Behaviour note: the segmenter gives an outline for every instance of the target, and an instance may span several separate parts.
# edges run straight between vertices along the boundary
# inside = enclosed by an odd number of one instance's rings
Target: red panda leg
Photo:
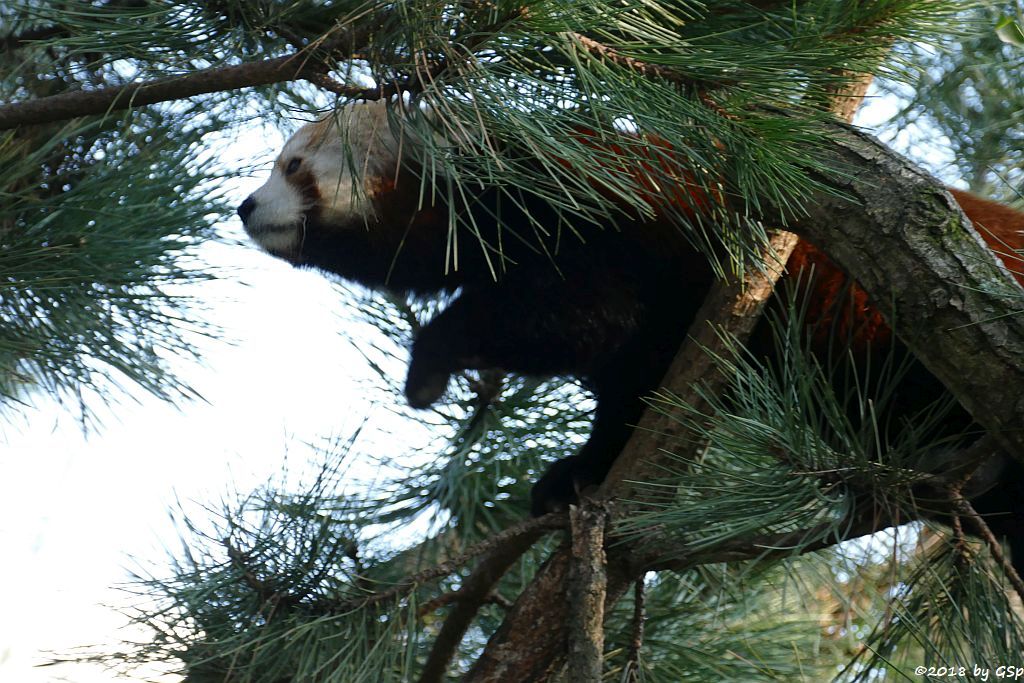
[[[411,405],[418,408],[428,407],[442,395],[452,374],[465,369],[498,369],[533,376],[573,375],[584,379],[592,376],[619,350],[634,338],[643,308],[628,286],[617,286],[614,291],[605,291],[600,285],[577,288],[550,269],[527,278],[508,278],[497,284],[464,288],[464,293],[420,330],[414,341],[406,386],[406,395]]]
[[[578,500],[580,495],[589,488],[600,484],[605,478],[614,461],[624,448],[641,416],[644,407],[640,391],[629,392],[625,395],[612,396],[597,389],[597,404],[591,433],[588,440],[577,454],[555,461],[535,484],[531,491],[531,515],[540,516],[549,512],[563,511]]]

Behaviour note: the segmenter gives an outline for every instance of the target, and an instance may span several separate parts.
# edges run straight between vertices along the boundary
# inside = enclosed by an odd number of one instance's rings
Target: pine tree
[[[797,309],[771,322],[779,343],[778,364],[766,367],[742,348],[778,272],[764,264],[786,256],[796,237],[764,227],[781,224],[822,245],[874,295],[887,300],[887,278],[904,289],[901,333],[925,361],[956,353],[970,358],[961,375],[984,378],[1003,397],[1024,396],[1024,367],[992,347],[1024,348],[1019,289],[966,235],[930,250],[907,284],[895,252],[851,252],[840,229],[868,231],[879,221],[850,203],[864,177],[876,206],[925,205],[929,210],[908,239],[930,240],[927,219],[946,220],[951,209],[938,187],[884,148],[838,123],[874,76],[899,93],[912,93],[898,125],[925,118],[951,137],[959,171],[976,189],[1016,177],[1015,107],[996,110],[988,102],[1020,102],[1024,91],[1008,75],[1020,58],[1011,22],[997,23],[991,10],[938,0],[700,2],[660,0],[609,2],[133,2],[13,2],[1,8],[0,184],[9,200],[0,212],[8,285],[3,298],[1,396],[9,406],[23,399],[26,384],[76,397],[126,378],[164,396],[181,392],[160,361],[162,349],[187,350],[191,328],[177,311],[173,284],[210,274],[188,267],[188,248],[213,232],[208,218],[228,212],[216,195],[217,168],[204,161],[203,135],[230,132],[253,118],[282,125],[296,109],[329,108],[357,98],[388,99],[429,142],[420,153],[456,187],[485,183],[548,198],[572,224],[637,200],[644,188],[689,178],[743,211],[721,211],[701,222],[680,210],[678,226],[715,264],[722,279],[691,329],[701,344],[688,343],[598,498],[571,513],[525,521],[529,487],[548,462],[572,453],[586,437],[589,398],[574,382],[506,377],[494,370],[466,376],[429,419],[439,426],[438,444],[412,467],[386,462],[389,478],[354,484],[341,475],[354,454],[351,442],[328,450],[315,480],[241,494],[207,522],[181,515],[186,550],[138,581],[148,600],[134,617],[154,631],[154,641],[99,657],[119,664],[170,660],[192,681],[635,681],[919,678],[917,666],[966,666],[941,678],[971,681],[970,667],[1016,663],[1024,647],[1021,615],[998,543],[973,541],[971,507],[929,459],[940,450],[975,465],[1022,450],[1020,402],[993,399],[955,372],[941,377],[951,393],[890,441],[869,415],[882,410],[900,371],[899,359],[882,359],[881,380],[840,393],[833,373],[806,352]],[[367,297],[361,312],[401,344],[443,303]],[[616,137],[624,129],[655,132],[675,150],[670,171],[649,163],[652,147],[627,144],[601,154],[573,133],[583,128]],[[969,450],[930,437],[954,398],[971,410],[990,434]],[[919,518],[914,495],[941,484],[955,510],[951,528],[897,525]],[[988,321],[955,317],[979,301],[938,310],[934,291],[984,292]],[[971,68],[968,107],[953,107],[964,90],[918,80]],[[966,280],[947,282],[952,262],[976,264]],[[408,526],[426,520],[430,530],[411,539]],[[1004,60],[995,66],[977,58],[997,49]],[[471,227],[452,221],[453,235],[472,236]]]

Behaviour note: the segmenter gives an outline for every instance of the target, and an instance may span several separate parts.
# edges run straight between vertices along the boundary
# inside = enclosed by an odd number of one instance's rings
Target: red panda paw
[[[415,355],[413,362],[410,366],[405,387],[405,395],[410,406],[417,409],[426,409],[439,400],[446,390],[450,377],[449,373],[429,369],[415,362]]]
[[[577,503],[581,495],[591,492],[594,487],[600,483],[603,477],[594,472],[590,463],[577,455],[564,458],[553,463],[546,472],[534,485],[531,492],[531,513],[535,518],[551,512],[563,512],[568,510],[569,506]]]

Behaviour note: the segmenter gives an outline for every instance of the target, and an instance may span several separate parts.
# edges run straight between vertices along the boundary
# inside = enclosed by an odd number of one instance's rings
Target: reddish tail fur
[[[813,289],[806,303],[807,320],[818,327],[823,338],[834,333],[841,339],[849,341],[853,348],[862,349],[869,343],[876,345],[889,343],[891,331],[878,308],[871,304],[867,293],[844,273],[822,252],[808,243],[801,242],[790,258],[787,269],[792,274],[813,266],[815,275]],[[1024,286],[1024,213],[1001,204],[984,199],[964,191],[950,188],[949,190],[971,221],[976,229],[1019,282]]]

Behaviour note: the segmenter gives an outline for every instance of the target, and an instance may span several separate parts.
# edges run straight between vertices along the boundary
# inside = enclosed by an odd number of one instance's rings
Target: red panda
[[[415,160],[403,153],[403,142],[388,121],[383,102],[348,106],[336,115],[302,127],[285,145],[268,180],[237,209],[247,232],[264,250],[297,266],[318,268],[367,286],[404,294],[458,293],[449,306],[419,331],[413,345],[405,390],[410,405],[425,408],[440,398],[452,374],[462,370],[496,368],[529,375],[573,375],[594,391],[597,402],[591,436],[577,455],[555,463],[534,487],[532,506],[536,514],[572,503],[583,486],[600,482],[627,440],[643,409],[642,398],[656,388],[714,278],[710,266],[655,209],[654,195],[665,201],[665,190],[651,186],[653,216],[629,211],[593,224],[573,226],[581,239],[562,238],[555,253],[506,236],[503,226],[558,226],[563,217],[539,196],[504,204],[498,187],[468,188],[473,200],[452,209],[443,192],[424,187]],[[859,341],[886,341],[891,331],[865,294],[819,251],[803,243],[791,257],[788,270],[795,273],[813,264],[818,274],[807,307],[808,317]],[[995,250],[1007,257],[1024,246],[1024,214],[954,189],[953,194]],[[449,210],[456,210],[478,233],[465,239],[455,268],[450,262]],[[669,200],[694,199],[681,176],[678,197],[668,192]],[[834,306],[842,293],[853,305]],[[665,155],[658,153],[650,163],[665,164]],[[1017,519],[1024,519],[1024,510],[1014,510]]]

